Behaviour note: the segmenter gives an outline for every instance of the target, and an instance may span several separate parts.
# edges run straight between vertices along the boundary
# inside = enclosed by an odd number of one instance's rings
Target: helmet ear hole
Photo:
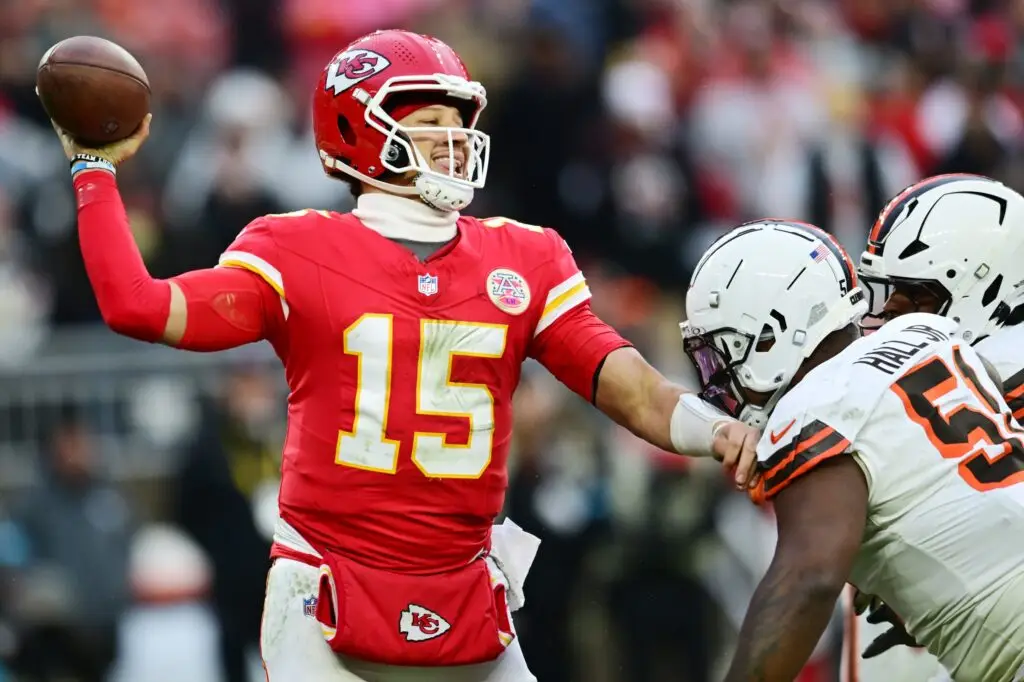
[[[383,154],[383,158],[389,163],[399,167],[407,167],[412,165],[411,161],[405,147],[391,140],[384,149]],[[402,137],[408,141],[407,136]],[[409,145],[413,144],[409,140]]]
[[[338,129],[343,141],[348,145],[355,146],[357,142],[356,135],[347,118],[339,115],[337,118],[337,123]]]
[[[760,353],[767,352],[773,348],[776,342],[776,337],[775,332],[771,325],[765,323],[756,342],[754,350]]]

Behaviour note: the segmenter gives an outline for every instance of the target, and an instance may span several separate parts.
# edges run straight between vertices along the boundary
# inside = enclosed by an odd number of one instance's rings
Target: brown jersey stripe
[[[819,461],[841,453],[850,445],[849,441],[832,427],[816,419],[804,427],[794,441],[774,454],[761,466],[765,495],[770,496],[786,485],[788,481],[802,473]]]
[[[1004,397],[1010,408],[1015,419],[1019,420],[1024,419],[1024,368],[1003,382]]]

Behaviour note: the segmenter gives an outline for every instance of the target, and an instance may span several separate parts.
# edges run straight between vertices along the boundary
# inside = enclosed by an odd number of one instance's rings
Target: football
[[[82,145],[95,147],[119,141],[131,135],[149,112],[151,94],[148,79],[141,65],[127,50],[108,40],[90,36],[76,36],[54,44],[42,57],[37,72],[37,93],[49,117]]]

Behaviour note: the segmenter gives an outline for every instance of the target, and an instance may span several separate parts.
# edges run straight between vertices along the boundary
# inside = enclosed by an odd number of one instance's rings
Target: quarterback
[[[772,564],[751,600],[726,682],[790,682],[801,669],[826,626],[846,582],[879,598],[901,617],[909,634],[942,662],[957,682],[1011,682],[1024,676],[1024,546],[1010,539],[1024,533],[1024,433],[975,349],[960,336],[954,318],[919,312],[902,315],[863,338],[857,324],[868,308],[849,257],[828,234],[805,224],[764,220],[739,227],[714,243],[698,264],[687,295],[687,321],[683,326],[685,350],[700,372],[703,394],[746,422],[766,426],[757,448],[761,477],[754,498],[774,503],[779,538]]]
[[[1003,395],[1017,420],[1024,419],[1024,324],[1024,218],[1024,196],[997,181],[981,176],[953,174],[927,178],[901,192],[883,209],[869,235],[868,246],[861,256],[858,272],[869,301],[869,315],[865,317],[867,331],[908,312],[931,312],[957,321],[956,336],[973,345],[1003,388]],[[914,644],[889,606],[875,611],[877,623],[849,620],[844,671],[846,682],[886,682],[896,674],[907,682],[929,682],[950,679],[935,658],[916,645],[887,650],[895,644]],[[874,638],[861,662],[854,641]],[[857,595],[863,607],[878,601],[869,595]]]
[[[756,431],[667,380],[589,309],[590,290],[566,243],[553,231],[504,218],[478,219],[460,215],[487,176],[490,140],[476,125],[487,96],[449,45],[427,36],[392,29],[363,36],[339,52],[323,70],[311,101],[316,145],[325,173],[351,185],[357,206],[347,215],[313,210],[257,218],[243,230],[214,267],[158,281],[148,274],[132,239],[115,180],[116,165],[133,155],[148,133],[149,118],[130,139],[102,149],[84,149],[58,130],[72,165],[83,259],[105,322],[121,335],[195,351],[215,351],[267,339],[282,361],[290,390],[277,527],[264,609],[261,650],[271,682],[366,680],[531,682],[509,614],[524,602],[523,585],[537,542],[511,523],[492,526],[504,503],[511,429],[511,403],[524,360],[535,357],[567,386],[642,438],[666,450],[721,459],[741,487],[754,483]]]

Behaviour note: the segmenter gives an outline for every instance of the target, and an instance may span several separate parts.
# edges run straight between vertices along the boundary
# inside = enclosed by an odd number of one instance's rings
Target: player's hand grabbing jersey
[[[459,218],[459,237],[423,263],[405,247],[363,226],[354,216],[308,211],[293,215],[261,218],[250,224],[220,258],[220,266],[250,270],[267,282],[281,298],[280,314],[266,334],[284,363],[291,392],[280,501],[282,518],[316,549],[341,553],[368,565],[414,572],[433,572],[464,565],[487,548],[492,521],[502,508],[507,481],[506,460],[510,443],[512,398],[524,360],[533,356],[576,392],[591,400],[595,374],[607,353],[627,344],[589,312],[590,291],[566,244],[555,232],[502,219]]]
[[[912,314],[896,319],[811,372],[777,404],[757,450],[763,477],[761,497],[769,500],[792,481],[832,457],[855,457],[869,486],[869,515],[864,540],[850,579],[863,592],[881,597],[906,623],[908,631],[942,661],[956,680],[1011,681],[1024,664],[1024,544],[1016,540],[1024,535],[1024,435],[974,349],[951,338],[956,323],[934,315]]]

